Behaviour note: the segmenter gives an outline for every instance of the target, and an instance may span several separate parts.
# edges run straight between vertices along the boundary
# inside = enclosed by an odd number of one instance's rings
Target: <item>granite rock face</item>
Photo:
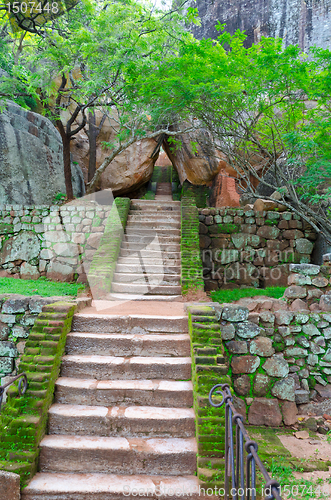
[[[330,0],[312,0],[306,3],[299,0],[234,0],[234,2],[217,0],[197,0],[196,4],[192,1],[191,7],[197,7],[201,20],[201,26],[195,26],[192,31],[197,38],[217,38],[218,34],[215,26],[218,19],[222,24],[226,23],[226,30],[233,34],[238,29],[245,30],[247,37],[245,44],[249,46],[257,42],[264,36],[282,37],[286,45],[297,44],[306,51],[310,46],[315,45],[325,48],[330,48],[331,44],[330,36],[331,18]]]
[[[52,204],[54,197],[57,193],[65,193],[65,185],[63,167],[62,144],[60,135],[49,119],[27,110],[8,100],[5,111],[0,114],[0,205],[17,204],[17,205]],[[85,191],[82,173],[79,168],[74,165],[72,175],[74,195],[78,197],[83,195]]]
[[[176,137],[182,142],[181,146],[178,150],[174,151],[172,146],[165,139],[163,143],[163,148],[177,171],[182,185],[186,179],[194,185],[208,185],[215,177],[221,169],[221,163],[216,157],[216,153],[211,143],[209,133],[203,129],[198,130],[200,131]],[[196,142],[196,152],[192,148],[192,142]]]

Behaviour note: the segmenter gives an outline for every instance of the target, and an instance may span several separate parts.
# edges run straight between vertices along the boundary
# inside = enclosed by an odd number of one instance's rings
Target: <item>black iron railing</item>
[[[8,382],[4,385],[0,387],[0,413],[1,411],[1,406],[5,389],[12,385],[15,381],[19,379],[18,390],[18,392],[19,396],[23,396],[26,391],[28,385],[28,381],[26,373],[21,373]]]
[[[251,440],[243,423],[243,416],[237,412],[233,405],[233,401],[229,384],[218,384],[213,387],[209,394],[209,402],[214,407],[221,407],[225,402],[225,493],[224,500],[256,500],[257,493],[256,482],[256,467],[258,467],[265,480],[265,484],[262,488],[262,498],[264,495],[265,500],[282,500],[280,494],[280,484],[271,478],[258,455],[258,446],[256,442]],[[222,398],[221,402],[215,403],[211,397],[219,394]],[[235,440],[234,437],[234,425],[235,427]]]

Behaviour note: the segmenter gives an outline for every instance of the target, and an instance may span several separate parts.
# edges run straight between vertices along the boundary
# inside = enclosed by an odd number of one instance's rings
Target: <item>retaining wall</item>
[[[0,277],[13,277],[27,279],[38,279],[41,275],[56,281],[70,281],[85,282],[88,271],[95,252],[98,247],[111,207],[107,205],[101,205],[91,202],[85,202],[85,204],[56,206],[35,206],[31,207],[19,206],[0,206]]]
[[[289,286],[285,292],[283,300],[261,298],[242,300],[243,305],[214,305],[218,315],[224,347],[235,394],[238,396],[237,405],[238,409],[251,424],[272,426],[291,425],[297,422],[296,414],[310,412],[317,415],[325,414],[325,407],[317,401],[322,397],[330,397],[331,380],[331,269],[327,260],[323,266],[296,264],[290,264]],[[324,428],[325,434],[328,429]]]
[[[263,288],[267,286],[286,286],[289,272],[289,263],[310,263],[315,241],[317,236],[309,224],[296,215],[290,212],[267,211],[257,212],[249,208],[219,208],[205,208],[199,210],[199,217],[200,225],[199,229],[201,257],[203,264],[203,272],[205,283],[205,290],[215,290],[243,285]]]

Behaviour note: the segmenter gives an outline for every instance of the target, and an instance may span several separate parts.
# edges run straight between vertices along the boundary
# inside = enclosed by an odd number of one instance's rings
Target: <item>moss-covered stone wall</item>
[[[8,398],[0,417],[0,469],[19,474],[23,485],[28,481],[29,477],[35,473],[37,469],[39,452],[39,444],[46,432],[48,410],[53,400],[55,382],[59,375],[61,360],[65,347],[67,334],[71,329],[72,318],[76,308],[76,304],[63,302],[59,302],[42,307],[42,311],[37,318],[26,343],[19,367],[19,373],[26,372],[28,380],[28,387],[25,395],[18,397],[17,384],[9,388],[7,392]]]

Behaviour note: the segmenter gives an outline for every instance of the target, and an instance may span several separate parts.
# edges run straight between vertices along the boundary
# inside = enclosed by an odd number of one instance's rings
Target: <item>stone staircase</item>
[[[62,361],[61,375],[56,384],[55,402],[49,410],[49,431],[41,442],[40,469],[22,493],[22,500],[111,500],[136,497],[139,490],[149,498],[161,498],[156,494],[162,489],[165,499],[173,498],[174,490],[183,491],[182,498],[199,498],[196,471],[196,445],[191,374],[190,341],[186,316],[107,315],[79,313],[74,317],[73,330],[67,337],[66,354]]]
[[[155,200],[132,200],[126,228],[113,280],[111,292],[109,298],[113,300],[177,300],[181,297],[180,274],[180,243],[181,227],[180,202],[171,200],[171,183],[158,183]]]

